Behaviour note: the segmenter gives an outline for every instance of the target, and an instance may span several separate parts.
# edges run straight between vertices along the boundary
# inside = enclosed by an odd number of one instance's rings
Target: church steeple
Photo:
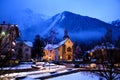
[[[68,32],[65,28],[64,33],[63,40],[68,39],[66,38],[71,38],[68,36]]]

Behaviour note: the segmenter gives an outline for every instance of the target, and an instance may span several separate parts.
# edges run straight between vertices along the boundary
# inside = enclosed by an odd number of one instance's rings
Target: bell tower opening
[[[68,32],[65,28],[64,33],[63,40],[68,39],[66,38],[71,38],[68,36]]]

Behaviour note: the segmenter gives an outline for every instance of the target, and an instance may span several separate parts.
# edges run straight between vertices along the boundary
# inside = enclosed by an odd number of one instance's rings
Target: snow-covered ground
[[[62,70],[66,68],[64,65],[57,65],[53,64],[55,65],[51,64],[50,63],[50,67],[47,63],[45,67],[44,68],[46,69],[39,69],[35,71],[29,71],[25,72],[13,73],[2,75],[1,74],[0,78],[8,77],[12,79],[14,78],[21,77],[26,77],[27,79],[24,80],[28,80],[28,78],[30,79],[31,77],[31,80],[35,78],[40,78],[38,77],[46,76],[50,75],[50,71],[51,72]],[[22,64],[16,67],[11,68],[13,69],[20,69],[31,68],[31,62],[30,64],[26,63],[24,64]],[[6,68],[4,69],[9,69],[7,68]]]
[[[87,72],[77,72],[79,73],[74,73],[66,75],[61,76],[48,79],[44,79],[47,80],[99,80],[99,76],[96,76],[95,74]],[[21,80],[36,80],[36,78],[39,78],[44,76],[48,76],[61,73],[67,72],[70,70],[65,69],[61,71],[57,71],[56,73],[52,74],[49,73],[51,72],[47,73],[49,72],[41,74],[37,74],[27,75],[27,77]],[[74,69],[73,68],[73,70],[74,70]],[[51,69],[51,71],[52,71],[52,70]]]
[[[25,62],[20,64],[20,65],[17,66],[14,66],[14,67],[4,67],[4,68],[2,68],[2,70],[16,70],[16,69],[28,69],[28,68],[31,68],[31,67],[33,65],[32,62]],[[0,69],[1,69],[1,68]]]
[[[99,80],[99,76],[96,76],[96,75],[85,72],[77,72],[79,73],[68,74],[70,75],[65,75],[53,78],[47,79],[48,80]]]
[[[4,76],[12,78],[9,80],[15,80],[15,78],[20,77],[25,77],[25,78],[21,80],[36,80],[36,78],[39,78],[45,76],[50,76],[55,74],[59,74],[67,72],[74,70],[77,70],[77,68],[67,68],[63,65],[48,64],[47,62],[46,66],[43,67],[46,69],[41,69],[41,68],[35,71],[30,71],[17,73],[13,73],[7,74],[0,76],[1,77],[6,77]],[[93,74],[86,72],[77,72],[79,73],[74,73],[67,75],[57,77],[49,79],[47,80],[68,80],[66,79],[71,80],[99,80],[99,77],[94,75],[95,74]],[[22,69],[31,68],[31,65],[34,65],[31,63],[23,63],[15,67],[12,67],[12,69]],[[36,64],[40,66],[40,64],[43,64],[41,63]],[[52,74],[51,73],[51,72],[56,72]],[[3,68],[6,69],[8,68]],[[50,65],[52,66],[49,66]]]

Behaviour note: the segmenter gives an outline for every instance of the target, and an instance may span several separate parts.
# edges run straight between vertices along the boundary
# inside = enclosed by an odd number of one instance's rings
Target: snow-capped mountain
[[[49,35],[48,31],[49,32],[52,28],[53,29],[59,34],[55,35],[58,37],[56,38],[62,39],[62,38],[64,35],[64,31],[66,28],[68,32],[71,39],[73,40],[80,41],[97,40],[104,36],[106,34],[107,28],[109,28],[113,31],[113,35],[115,39],[120,33],[120,31],[114,27],[114,26],[104,22],[97,19],[86,16],[84,16],[76,14],[66,11],[65,11],[61,13],[57,14],[54,16],[50,18],[45,16],[41,14],[36,13],[30,9],[29,8],[18,12],[14,12],[8,15],[0,16],[0,21],[1,23],[4,19],[7,23],[11,23],[18,24],[20,30],[22,35],[20,36],[24,39],[22,40],[28,40],[33,41],[36,34],[40,34],[43,37],[47,37],[44,35]]]
[[[95,40],[99,39],[105,35],[108,28],[114,31],[113,32],[114,38],[115,37],[119,35],[114,35],[114,33],[117,31],[113,28],[115,27],[109,24],[104,22],[97,19],[86,16],[83,16],[76,14],[66,11],[63,12],[58,14],[57,14],[51,18],[46,21],[46,25],[47,27],[45,31],[44,30],[43,35],[47,34],[48,32],[51,28],[56,30],[59,34],[57,36],[62,39],[62,37],[64,34],[64,29],[67,29],[70,37],[72,38],[70,39],[82,41],[89,40]]]

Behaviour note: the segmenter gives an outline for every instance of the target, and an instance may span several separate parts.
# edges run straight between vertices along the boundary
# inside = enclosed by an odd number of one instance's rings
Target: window
[[[68,47],[67,50],[69,52],[71,52],[72,51],[70,47]]]
[[[25,51],[29,51],[28,47],[27,49],[26,47]]]

